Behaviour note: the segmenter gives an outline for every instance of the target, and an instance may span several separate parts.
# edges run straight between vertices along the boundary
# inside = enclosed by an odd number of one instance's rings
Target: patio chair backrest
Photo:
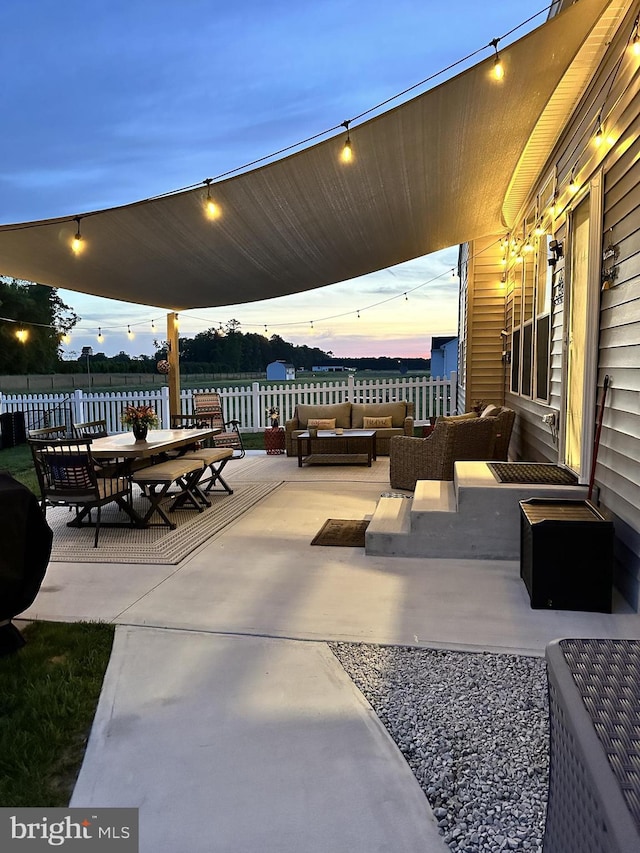
[[[52,439],[54,440],[67,438],[67,427],[63,425],[61,426],[53,426],[35,429],[30,429],[28,433],[28,438],[39,439]]]
[[[98,496],[98,486],[94,463],[90,450],[91,439],[53,441],[30,439],[29,444],[31,448],[43,501],[64,501],[65,497],[72,496],[79,499],[90,499]]]
[[[201,417],[205,420],[207,425],[209,425],[213,428],[219,428],[224,429],[226,425],[224,418],[221,399],[219,394],[215,392],[207,392],[205,393],[195,393],[193,396],[193,413],[196,418]]]
[[[107,424],[106,420],[97,420],[86,422],[73,424],[74,435],[78,438],[96,438],[105,437],[108,435]]]

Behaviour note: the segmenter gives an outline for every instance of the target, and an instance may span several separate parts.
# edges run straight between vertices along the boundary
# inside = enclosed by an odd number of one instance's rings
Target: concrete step
[[[393,498],[381,498],[367,531],[365,552],[372,555],[437,557],[443,558],[518,560],[520,555],[520,501],[530,498],[557,498],[583,500],[587,494],[587,486],[559,486],[499,483],[484,462],[456,463],[456,476],[454,482],[418,481],[413,501]]]

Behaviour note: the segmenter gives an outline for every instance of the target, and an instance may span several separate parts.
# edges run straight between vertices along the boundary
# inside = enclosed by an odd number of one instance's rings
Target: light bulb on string
[[[409,301],[408,298],[408,296],[406,292],[404,292],[404,297],[405,301]]]
[[[504,78],[504,67],[499,54],[498,49],[499,38],[494,38],[489,44],[494,47],[495,51],[494,63],[492,72],[493,78],[499,81]]]
[[[25,328],[22,327],[15,331],[15,335],[19,342],[23,344],[28,340],[29,334]]]
[[[67,345],[71,343],[71,336],[69,333],[65,333],[61,335],[61,342]]]
[[[73,219],[77,224],[77,229],[72,241],[71,247],[74,254],[79,255],[82,251],[84,247],[80,227],[80,223],[81,217],[78,216]]]
[[[631,49],[632,53],[636,56],[640,56],[640,34],[639,30],[640,16],[635,18],[634,27],[634,31],[633,38],[631,44]]]
[[[310,328],[313,329],[314,329],[314,324],[312,319],[310,322]]]
[[[156,327],[155,322],[153,319],[151,322],[151,329],[152,333],[156,334]]]
[[[100,326],[98,329],[97,341],[100,343],[103,343],[104,341],[104,337],[102,333]]]
[[[268,330],[267,325],[264,325],[264,332],[265,336],[268,336]]]
[[[205,210],[209,219],[217,219],[221,213],[219,206],[212,197],[210,187],[212,180],[211,178],[206,178],[204,182],[207,187],[207,193],[205,201]]]
[[[353,155],[352,144],[350,138],[350,134],[349,130],[350,120],[346,120],[340,124],[345,127],[347,132],[347,136],[345,141],[343,147],[341,155],[341,159],[343,163],[351,163],[353,159]]]
[[[134,339],[134,335],[132,331],[130,325],[128,325],[127,328],[127,336],[129,340],[133,340]]]
[[[569,190],[572,195],[578,192],[579,186],[578,182],[575,176],[575,167],[571,170],[571,175],[569,185]]]
[[[360,311],[358,308],[357,313],[357,317],[359,320],[360,316]]]
[[[601,114],[599,114],[597,120],[597,127],[595,135],[594,140],[596,146],[600,146],[602,144],[604,136],[603,131],[601,120]]]

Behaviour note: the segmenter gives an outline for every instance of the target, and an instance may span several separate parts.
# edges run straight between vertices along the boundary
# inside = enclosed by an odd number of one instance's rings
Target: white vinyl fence
[[[369,380],[356,379],[352,376],[336,382],[261,384],[257,382],[245,387],[184,390],[181,394],[181,412],[188,415],[192,409],[192,395],[201,391],[219,391],[226,420],[239,420],[243,432],[259,431],[270,425],[267,413],[272,406],[280,411],[280,424],[291,418],[297,404],[324,404],[345,402],[382,402],[406,400],[414,402],[416,423],[425,422],[429,417],[453,414],[456,396],[456,373],[449,379],[429,379],[425,377],[409,377]],[[106,420],[108,432],[125,432],[120,419],[126,405],[150,405],[155,407],[162,428],[170,428],[170,417],[168,387],[153,391],[106,393],[88,393],[78,389],[71,394],[13,395],[0,394],[0,415],[23,412],[26,430],[65,424],[71,432],[72,424],[96,420]]]

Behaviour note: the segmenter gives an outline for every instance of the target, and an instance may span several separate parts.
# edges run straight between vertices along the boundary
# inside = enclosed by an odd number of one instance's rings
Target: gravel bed
[[[429,801],[445,841],[454,853],[493,853],[497,851],[542,851],[548,776],[548,708],[545,664],[544,659],[507,654],[454,652],[406,647],[385,647],[345,643],[328,644],[348,674],[367,699],[405,757]]]

